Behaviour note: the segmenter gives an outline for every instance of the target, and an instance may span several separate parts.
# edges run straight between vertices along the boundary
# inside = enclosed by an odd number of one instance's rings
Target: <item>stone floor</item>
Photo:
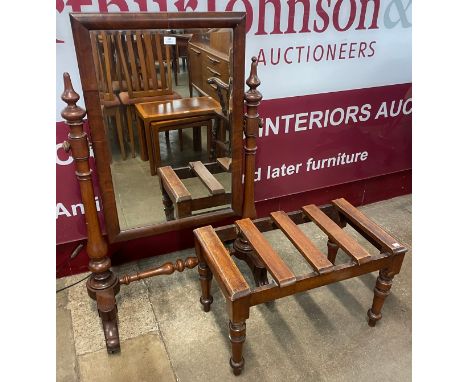
[[[57,294],[57,381],[227,381],[231,380],[262,381],[411,381],[411,249],[399,275],[395,277],[391,295],[387,298],[383,311],[383,318],[374,329],[367,326],[366,313],[372,302],[375,274],[366,275],[252,308],[248,324],[244,355],[247,362],[243,374],[237,378],[232,375],[229,365],[230,348],[228,336],[228,321],[223,298],[215,282],[212,289],[214,298],[211,312],[205,313],[200,309],[198,275],[196,269],[170,275],[152,278],[122,287],[118,300],[121,354],[108,355],[105,348],[100,322],[94,305],[87,295],[84,282]],[[411,196],[407,195],[362,207],[363,211],[411,248]],[[308,271],[307,264],[279,231],[267,233],[268,239],[295,273],[300,274]],[[157,265],[193,254],[193,249],[161,256],[113,268],[118,275]],[[310,223],[301,227],[323,251],[327,250],[325,236]],[[57,288],[73,283],[85,275],[77,275],[57,280]],[[346,255],[339,251],[338,261],[345,261]],[[361,240],[351,228],[350,232]],[[239,264],[243,272],[246,266]]]

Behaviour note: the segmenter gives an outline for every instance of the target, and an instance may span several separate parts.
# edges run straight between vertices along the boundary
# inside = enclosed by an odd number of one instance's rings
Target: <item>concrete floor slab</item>
[[[77,370],[77,366],[73,334],[71,315],[69,310],[63,307],[58,306],[56,310],[56,377],[57,381],[79,381]]]
[[[105,348],[105,343],[101,321],[98,315],[95,301],[91,300],[88,296],[84,282],[77,286],[69,289],[69,295],[68,308],[70,309],[73,322],[73,328],[77,355],[81,355],[87,353],[96,351]],[[150,303],[149,303],[147,287],[142,283],[132,283],[131,285],[122,287],[120,292],[117,297],[118,314],[119,322],[119,332],[121,340],[133,338],[145,333],[157,330],[157,323]],[[132,263],[121,266],[118,270],[118,274],[132,273],[136,271],[136,264]]]
[[[66,289],[58,293],[56,293],[56,307],[59,308],[63,308],[67,306],[68,302],[68,290]],[[66,286],[67,284],[67,279],[70,279],[68,278],[62,278],[56,280],[56,290],[58,290]]]
[[[122,342],[121,347],[121,353],[109,356],[104,348],[96,352],[83,355],[78,357],[80,377],[80,382],[127,382],[131,381],[146,382],[171,382],[176,381],[165,347],[158,332],[151,332]]]

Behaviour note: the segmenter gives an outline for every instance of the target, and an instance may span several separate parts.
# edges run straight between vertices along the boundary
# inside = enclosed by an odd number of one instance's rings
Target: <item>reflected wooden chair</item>
[[[113,82],[116,76],[115,74],[117,70],[116,65],[115,50],[112,49],[111,35],[103,31],[91,31],[92,41],[92,51],[98,83],[101,106],[106,134],[108,137],[111,124],[109,119],[113,118],[114,120],[122,160],[126,160],[125,137],[122,120],[122,111],[121,102],[113,90]],[[130,145],[133,153],[133,131],[131,125],[129,128]],[[112,154],[111,149],[109,146],[110,159],[112,160]]]
[[[192,34],[185,33],[183,34],[176,33],[171,35],[176,37],[175,54],[175,72],[180,74],[180,61],[182,61],[182,69],[186,72],[188,65],[188,44],[192,36]],[[176,81],[176,85],[178,85],[177,83]]]
[[[134,108],[135,104],[183,98],[173,90],[171,71],[171,49],[169,45],[163,46],[163,34],[157,31],[146,30],[138,31],[130,31],[115,32],[115,38],[121,67],[128,90],[119,92],[119,99],[126,108],[127,123],[130,127],[135,119],[137,123],[141,160],[148,160],[148,147],[142,125],[136,117]]]

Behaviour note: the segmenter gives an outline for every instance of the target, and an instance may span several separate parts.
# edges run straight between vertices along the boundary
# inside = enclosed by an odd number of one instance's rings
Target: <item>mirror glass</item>
[[[101,108],[120,228],[122,230],[152,225],[231,207],[231,136],[232,50],[233,30],[228,28],[214,29],[200,28],[180,30],[133,30],[91,31],[92,51],[99,89]]]

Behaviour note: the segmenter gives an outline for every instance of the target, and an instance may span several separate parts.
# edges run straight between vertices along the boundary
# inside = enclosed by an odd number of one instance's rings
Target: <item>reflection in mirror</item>
[[[120,226],[121,230],[152,225],[229,207],[231,202],[231,151],[232,29],[189,29],[183,30],[151,30],[91,31],[94,63],[99,86],[102,115],[106,132],[110,165]]]

